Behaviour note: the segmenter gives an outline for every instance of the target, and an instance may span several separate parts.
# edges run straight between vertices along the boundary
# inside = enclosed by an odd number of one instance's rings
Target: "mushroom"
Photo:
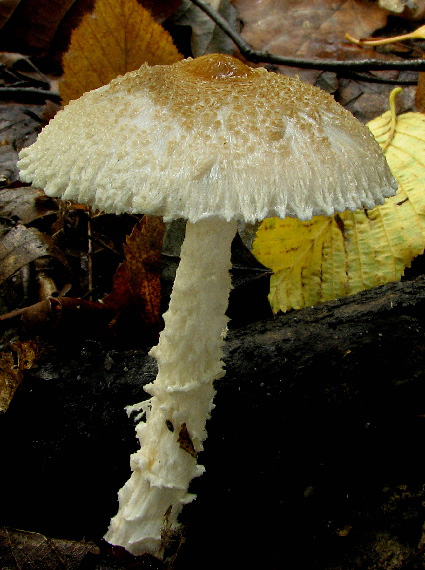
[[[223,345],[227,322],[226,311],[230,289],[230,252],[237,221],[254,222],[269,216],[295,216],[304,221],[316,215],[373,207],[395,192],[396,185],[380,149],[369,130],[322,90],[287,76],[249,67],[228,55],[212,54],[166,66],[144,66],[74,100],[56,115],[34,144],[20,152],[21,179],[43,188],[48,196],[76,200],[106,212],[152,213],[168,219],[186,218],[186,234],[163,331],[157,345],[150,352],[158,362],[157,380],[145,387],[151,398],[134,407],[147,417],[135,427],[141,446],[131,457],[132,476],[119,492],[119,509],[106,535],[106,540],[137,555],[147,552],[160,556],[163,528],[176,529],[181,508],[195,497],[188,491],[191,480],[205,471],[197,461],[206,437],[206,423],[213,407],[214,382],[223,376]]]

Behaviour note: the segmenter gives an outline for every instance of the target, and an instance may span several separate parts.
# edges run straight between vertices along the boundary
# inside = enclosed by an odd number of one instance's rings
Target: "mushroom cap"
[[[49,196],[75,200],[109,213],[148,213],[162,215],[167,219],[184,217],[192,222],[211,216],[254,222],[273,215],[281,217],[292,216],[304,220],[316,215],[373,207],[395,193],[396,185],[379,146],[366,126],[360,123],[328,94],[295,78],[248,67],[240,61],[224,54],[212,54],[164,66],[143,66],[69,103],[43,130],[34,144],[20,152],[21,180],[42,187]]]

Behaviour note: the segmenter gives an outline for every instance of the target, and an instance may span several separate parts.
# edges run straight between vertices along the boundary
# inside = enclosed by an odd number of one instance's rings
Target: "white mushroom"
[[[315,215],[373,207],[395,192],[396,186],[384,158],[371,133],[329,95],[299,80],[252,68],[227,55],[213,54],[167,66],[144,66],[72,102],[51,121],[34,144],[20,153],[21,179],[44,188],[46,194],[86,203],[105,212],[157,213],[167,219],[185,217],[188,221],[180,262],[159,343],[151,352],[158,362],[158,376],[146,389],[152,398],[136,407],[147,415],[135,428],[142,447],[130,458],[133,473],[119,493],[119,513],[113,518],[105,539],[138,555],[147,552],[160,555],[163,527],[178,528],[178,516],[184,504],[194,499],[188,490],[190,481],[205,470],[196,459],[206,437],[206,422],[213,407],[214,381],[224,376],[222,347],[227,320],[225,315],[230,287],[230,248],[238,219],[251,222],[270,216],[295,216],[305,221]]]

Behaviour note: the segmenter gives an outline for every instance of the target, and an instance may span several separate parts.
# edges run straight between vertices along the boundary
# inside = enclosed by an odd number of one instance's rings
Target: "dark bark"
[[[217,383],[216,407],[208,426],[209,435],[201,460],[207,472],[192,484],[198,499],[184,508],[185,538],[173,566],[180,569],[237,568],[292,569],[423,568],[422,531],[425,475],[421,448],[425,439],[425,277],[410,281],[390,284],[358,295],[230,330],[226,345],[227,376]],[[132,426],[122,408],[144,398],[143,385],[155,377],[155,363],[142,351],[105,350],[98,341],[85,341],[81,354],[79,346],[55,348],[38,370],[27,374],[8,411],[0,420],[4,443],[0,488],[5,496],[0,523],[60,537],[99,540],[116,508],[116,492],[129,476],[128,454],[137,448]],[[130,567],[127,557],[118,568]]]

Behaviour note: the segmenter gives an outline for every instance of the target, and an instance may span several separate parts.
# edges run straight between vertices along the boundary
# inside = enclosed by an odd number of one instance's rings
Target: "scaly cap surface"
[[[373,207],[395,192],[396,185],[378,145],[369,131],[329,95],[317,88],[293,78],[249,67],[238,60],[224,54],[212,54],[166,66],[144,66],[112,81],[108,85],[87,93],[64,108],[41,133],[35,143],[20,152],[21,179],[43,188],[48,195],[85,203],[105,212],[153,213],[169,219],[181,217],[193,222],[212,216],[253,222],[271,215],[282,217],[295,216],[304,220],[316,215]]]

